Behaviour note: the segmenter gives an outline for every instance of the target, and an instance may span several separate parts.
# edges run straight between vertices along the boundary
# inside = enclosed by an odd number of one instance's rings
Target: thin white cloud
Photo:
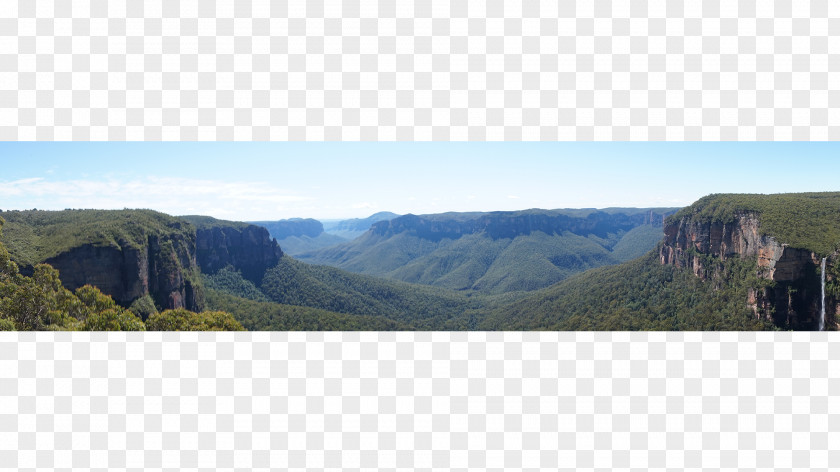
[[[24,195],[27,193],[27,189],[33,185],[43,181],[45,179],[39,178],[28,178],[26,179],[22,179],[0,183],[0,197]]]

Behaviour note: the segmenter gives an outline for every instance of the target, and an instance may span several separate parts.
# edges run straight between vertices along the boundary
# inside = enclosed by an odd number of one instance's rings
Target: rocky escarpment
[[[513,238],[539,231],[548,234],[558,234],[569,232],[580,235],[591,235],[602,237],[620,231],[628,231],[640,225],[662,225],[667,212],[648,211],[630,214],[624,213],[609,213],[601,211],[594,211],[584,216],[545,212],[497,212],[457,218],[441,218],[439,214],[432,217],[412,215],[411,214],[374,224],[371,228],[370,233],[381,236],[391,236],[405,232],[429,241],[440,241],[444,239],[457,239],[466,234],[485,233],[493,239]]]
[[[277,265],[283,255],[281,248],[265,228],[253,225],[235,225],[225,226],[220,221],[218,225],[199,227],[196,232],[197,238],[197,261],[203,273],[213,274],[229,265],[240,271],[245,278],[259,285],[266,271]]]
[[[124,240],[108,245],[83,244],[65,251],[44,261],[59,270],[62,281],[68,289],[73,290],[85,285],[93,285],[122,305],[127,306],[139,298],[149,295],[160,309],[180,308],[201,311],[204,307],[204,296],[199,274],[203,272],[211,274],[229,265],[242,272],[243,276],[258,283],[267,269],[276,265],[282,256],[282,251],[264,228],[248,225],[219,226],[194,230],[184,222],[183,227],[170,233],[149,234],[142,245]]]
[[[149,210],[85,210],[45,211],[30,211],[2,212],[8,224],[3,228],[10,252],[24,274],[31,273],[35,264],[46,263],[57,269],[66,288],[74,290],[85,285],[93,285],[125,307],[148,295],[159,309],[185,308],[200,312],[204,307],[204,293],[201,277],[202,269],[210,273],[230,265],[252,280],[260,280],[266,269],[277,264],[283,253],[265,229],[244,223],[222,221],[207,217],[176,217]]]
[[[666,222],[664,229],[665,237],[659,253],[661,263],[690,268],[696,276],[706,279],[715,279],[721,283],[733,282],[720,279],[720,267],[723,262],[732,258],[755,260],[757,265],[756,274],[762,286],[751,288],[746,302],[751,306],[755,314],[773,321],[779,327],[810,330],[817,329],[822,304],[820,263],[822,257],[810,250],[792,247],[770,235],[763,234],[759,215],[754,212],[739,211],[735,213],[734,218],[722,220],[695,218],[689,215]],[[840,308],[837,299],[829,294],[826,298],[826,312],[832,325]],[[834,268],[835,256],[828,256],[828,266]],[[827,276],[830,284],[835,276],[830,272]]]
[[[181,233],[148,235],[144,244],[139,245],[123,240],[107,246],[88,244],[75,247],[44,261],[59,271],[61,279],[66,288],[73,290],[85,285],[93,285],[122,305],[128,306],[134,301],[147,295],[151,296],[157,306],[163,309],[184,308],[195,311],[202,311],[204,302],[203,290],[197,279],[198,271],[195,255],[195,238]]]

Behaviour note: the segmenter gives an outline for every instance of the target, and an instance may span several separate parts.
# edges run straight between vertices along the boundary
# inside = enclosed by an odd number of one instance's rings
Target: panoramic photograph
[[[820,331],[837,331],[840,293],[840,182],[834,169],[840,143],[553,143],[66,143],[0,142],[5,171],[0,176],[0,330],[11,331]]]

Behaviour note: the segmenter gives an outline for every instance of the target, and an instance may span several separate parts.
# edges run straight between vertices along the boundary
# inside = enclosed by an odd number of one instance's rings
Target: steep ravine
[[[751,259],[756,261],[758,278],[766,282],[763,287],[751,289],[746,303],[751,307],[756,315],[772,321],[780,328],[800,330],[818,330],[822,300],[820,274],[821,255],[809,250],[792,247],[774,237],[762,233],[760,216],[753,212],[737,212],[732,222],[705,221],[688,216],[667,221],[664,227],[665,238],[660,250],[660,263],[689,268],[699,277],[723,283],[733,282],[719,279],[719,264],[731,258]],[[839,307],[837,297],[827,293],[825,302],[828,329],[835,329]],[[834,268],[837,261],[837,253],[828,255],[827,266]],[[830,283],[835,277],[829,269],[827,277]]]

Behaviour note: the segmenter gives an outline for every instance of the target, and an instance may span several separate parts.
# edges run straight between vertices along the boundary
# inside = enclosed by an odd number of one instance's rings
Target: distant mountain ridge
[[[306,236],[312,238],[316,238],[324,232],[323,224],[319,221],[314,219],[308,219],[297,218],[277,221],[260,221],[250,222],[252,224],[266,228],[271,236],[279,241],[292,237],[297,237]]]
[[[411,214],[374,224],[371,228],[371,233],[382,236],[391,236],[404,232],[408,232],[421,238],[436,241],[443,239],[457,239],[464,235],[484,232],[493,239],[513,238],[539,231],[548,234],[559,234],[567,231],[579,235],[594,235],[602,238],[617,231],[628,231],[640,225],[662,226],[668,213],[677,209],[656,209],[627,210],[620,212],[567,210],[543,210],[536,209],[522,211],[460,214],[454,213],[416,216]]]
[[[324,231],[331,234],[342,237],[348,240],[352,240],[368,231],[374,224],[384,221],[388,221],[401,216],[391,212],[379,212],[366,218],[360,218],[335,221],[323,221]]]
[[[269,232],[278,242],[286,253],[293,255],[297,255],[328,247],[334,246],[353,239],[365,233],[374,223],[399,216],[389,212],[381,212],[364,219],[353,219],[324,222],[309,218],[297,218],[274,221],[257,221],[251,223],[266,228]]]
[[[662,236],[662,225],[666,216],[677,211],[673,208],[641,209],[526,210],[513,212],[469,213],[450,213],[427,215],[407,215],[373,224],[367,233],[353,241],[295,256],[308,263],[329,265],[354,272],[407,282],[431,285],[458,290],[471,290],[499,293],[543,288],[589,268],[615,264],[639,256],[652,249]]]

